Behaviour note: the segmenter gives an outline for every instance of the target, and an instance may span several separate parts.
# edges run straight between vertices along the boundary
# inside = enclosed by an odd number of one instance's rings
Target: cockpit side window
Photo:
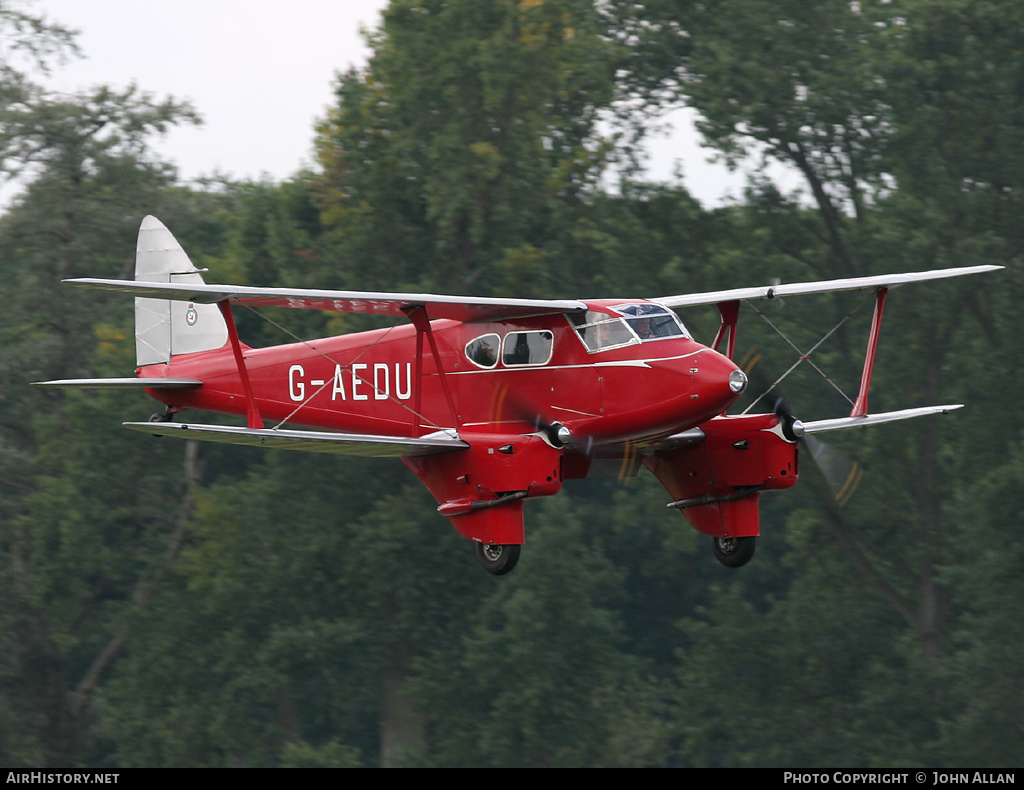
[[[501,341],[498,334],[486,334],[471,341],[466,345],[465,350],[466,357],[477,366],[488,369],[493,368],[497,365]]]
[[[689,334],[676,315],[663,306],[649,303],[619,306],[613,309],[625,316],[625,320],[641,342],[677,337],[690,338]]]
[[[503,344],[502,362],[507,367],[544,365],[551,360],[553,349],[553,333],[548,330],[534,331],[510,332],[505,336]]]
[[[584,314],[569,314],[569,319],[578,335],[590,353],[594,353],[637,343],[636,337],[630,332],[622,318],[595,311],[588,311]]]

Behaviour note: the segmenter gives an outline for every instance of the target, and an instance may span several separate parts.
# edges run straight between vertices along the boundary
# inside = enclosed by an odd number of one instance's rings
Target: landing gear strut
[[[518,562],[521,551],[521,546],[517,544],[496,544],[476,543],[476,550],[478,561],[487,572],[493,575],[504,575],[512,571]]]
[[[715,557],[724,565],[728,567],[737,568],[747,564],[753,556],[756,548],[756,536],[746,537],[712,537],[712,546]]]

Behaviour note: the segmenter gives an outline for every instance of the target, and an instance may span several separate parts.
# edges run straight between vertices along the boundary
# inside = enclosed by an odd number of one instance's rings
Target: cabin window
[[[573,324],[576,332],[590,353],[636,344],[638,340],[629,330],[624,319],[604,313],[593,311],[588,311],[584,314],[569,314],[569,319]]]
[[[536,331],[512,332],[506,335],[504,339],[502,361],[504,365],[510,367],[544,365],[550,361],[553,349],[553,333],[548,330]]]
[[[660,305],[648,303],[620,306],[613,309],[625,316],[626,321],[633,332],[641,342],[682,337],[689,338],[690,336],[675,313]]]
[[[465,348],[466,357],[472,362],[480,367],[489,369],[497,365],[501,341],[497,334],[487,334],[470,341]]]

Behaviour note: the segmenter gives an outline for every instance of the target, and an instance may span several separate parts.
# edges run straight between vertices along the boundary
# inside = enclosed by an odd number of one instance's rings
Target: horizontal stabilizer
[[[468,448],[468,444],[459,439],[455,431],[439,431],[424,437],[414,438],[283,429],[257,429],[229,426],[164,422],[125,422],[123,427],[160,436],[172,436],[195,440],[273,448],[365,457],[393,457],[429,455]]]
[[[807,422],[803,423],[804,433],[810,434],[854,427],[859,427],[914,418],[934,414],[944,414],[956,409],[963,408],[962,404],[915,408],[867,415]]]
[[[186,389],[201,386],[203,382],[197,379],[173,378],[99,378],[95,379],[71,379],[31,382],[32,386],[43,388],[111,388],[164,389]]]
[[[913,273],[906,273],[842,279],[814,282],[770,285],[665,297],[655,300],[669,307],[679,307],[714,304],[730,301],[745,300],[758,300],[800,295],[841,291],[872,291],[882,288],[892,288],[905,284],[970,275],[998,270],[1005,267],[996,265],[978,265],[980,266],[952,268]]]

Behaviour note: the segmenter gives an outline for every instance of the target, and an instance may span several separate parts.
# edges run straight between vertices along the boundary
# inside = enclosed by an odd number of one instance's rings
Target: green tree
[[[326,220],[359,268],[351,274],[361,286],[368,276],[386,272],[406,288],[434,287],[478,291],[496,288],[503,266],[526,266],[517,284],[522,296],[529,280],[557,262],[545,258],[545,246],[567,220],[565,215],[592,189],[610,155],[610,141],[601,138],[597,123],[613,98],[616,47],[604,33],[607,23],[596,4],[580,0],[481,3],[396,0],[385,10],[383,26],[369,41],[374,51],[366,72],[344,75],[338,86],[338,102],[318,136]]]
[[[276,453],[254,466],[240,484],[226,477],[203,492],[191,533],[192,543],[158,597],[158,605],[147,626],[136,631],[133,652],[120,666],[109,689],[111,730],[119,744],[118,762],[137,765],[273,765],[290,760],[289,744],[304,743],[317,750],[336,742],[357,749],[367,763],[392,762],[402,753],[413,756],[421,738],[405,686],[413,659],[449,640],[465,618],[464,602],[484,597],[487,581],[446,521],[433,512],[430,497],[395,463]]]
[[[36,73],[51,73],[54,67],[79,53],[73,30],[47,19],[44,14],[37,14],[25,9],[26,3],[15,0],[5,0],[0,6],[0,116],[0,125],[5,125],[8,116],[25,108],[43,93],[41,86],[33,80]],[[7,147],[14,141],[6,136],[1,137],[4,145],[0,150],[0,173],[7,179],[17,175],[24,164]]]
[[[140,216],[161,204],[160,195],[173,184],[173,169],[149,157],[146,140],[175,122],[196,120],[189,106],[171,101],[157,102],[133,88],[119,92],[105,87],[75,98],[47,95],[5,62],[3,90],[14,96],[0,111],[0,145],[5,173],[20,175],[26,185],[0,220],[1,294],[10,303],[0,323],[5,350],[0,372],[4,411],[0,424],[0,455],[4,484],[0,569],[13,645],[3,672],[10,678],[0,708],[13,712],[5,727],[13,734],[0,748],[12,763],[68,766],[95,748],[91,702],[97,686],[123,647],[124,616],[146,597],[148,583],[173,545],[184,515],[178,503],[193,476],[182,467],[181,449],[132,456],[108,433],[127,406],[120,394],[59,394],[30,390],[31,380],[131,370],[131,305],[100,299],[87,307],[58,282],[75,275],[125,276]],[[5,5],[0,10],[5,54],[22,49],[41,60],[71,47],[70,33]]]
[[[531,507],[529,554],[517,567],[514,583],[500,583],[474,611],[473,621],[459,639],[431,653],[415,686],[431,725],[431,763],[444,766],[577,767],[658,765],[665,756],[665,733],[661,716],[660,686],[647,676],[644,661],[629,654],[620,613],[624,591],[623,574],[602,553],[566,498],[556,498]]]
[[[920,403],[965,402],[971,407],[952,421],[932,421],[836,439],[868,466],[855,506],[841,509],[827,499],[789,522],[795,567],[823,560],[845,580],[850,573],[903,623],[920,653],[907,654],[900,632],[887,628],[845,639],[851,650],[869,640],[878,655],[892,657],[886,672],[866,660],[850,671],[860,685],[850,711],[867,731],[894,733],[888,722],[900,722],[898,738],[869,747],[865,759],[934,762],[946,721],[974,721],[964,698],[948,706],[947,688],[971,688],[962,645],[982,632],[973,602],[977,591],[963,576],[979,572],[971,553],[984,543],[991,511],[963,507],[987,489],[986,475],[1013,477],[1011,456],[1021,434],[1017,416],[993,419],[1005,390],[1015,391],[1018,365],[1006,352],[1014,346],[1007,324],[1019,294],[1020,228],[1011,218],[1019,211],[1020,152],[1009,141],[1021,136],[1019,26],[1004,26],[1021,12],[1012,2],[968,3],[951,0],[869,3],[683,3],[670,0],[627,9],[624,19],[637,53],[628,78],[633,86],[660,101],[684,101],[699,109],[706,141],[728,157],[765,156],[788,164],[804,176],[807,197],[802,205],[762,181],[753,185],[739,214],[774,259],[802,267],[809,278],[990,263],[1015,266],[987,281],[928,288],[926,295],[901,290],[890,297],[871,405],[878,411]],[[700,636],[709,651],[735,649],[744,637],[719,612]],[[992,759],[991,733],[961,741],[961,759]],[[724,246],[722,259],[752,266],[750,243]],[[800,611],[798,598],[783,596],[770,605],[771,619]],[[777,319],[788,329],[804,320],[803,309],[790,301]],[[753,747],[747,764],[787,762],[788,757]],[[763,683],[786,689],[786,671],[765,667]],[[1007,389],[986,387],[984,369],[1005,371]],[[829,404],[796,386],[804,413]],[[848,336],[839,334],[839,361],[858,351]],[[801,709],[797,690],[776,711]],[[800,662],[804,642],[792,639],[790,662]],[[912,684],[933,693],[899,694],[894,689]],[[1007,573],[1017,556],[1011,548],[1005,554]],[[795,755],[805,744],[785,736]],[[706,737],[715,728],[691,725]],[[779,275],[761,267],[760,280]],[[1005,626],[1017,615],[1010,606]]]
[[[1004,4],[974,5],[947,0],[852,4],[838,1],[823,3],[659,3],[642,12],[650,30],[640,48],[663,44],[661,56],[633,75],[634,84],[692,103],[702,114],[701,128],[710,144],[734,159],[756,151],[796,168],[804,177],[818,221],[810,228],[819,241],[797,251],[787,248],[817,276],[849,276],[868,272],[939,268],[959,264],[1007,262],[1019,241],[997,236],[1004,224],[993,211],[974,211],[975,195],[1001,194],[1011,203],[1017,199],[1004,187],[1017,171],[994,165],[1006,157],[976,138],[1002,140],[1019,117],[1019,101],[1007,87],[1019,78],[1019,55],[1013,55],[1014,35],[999,31]],[[953,557],[940,529],[949,469],[940,461],[941,427],[934,421],[903,432],[910,442],[903,460],[917,471],[903,486],[912,495],[907,504],[917,515],[901,594],[876,571],[884,536],[855,526],[846,514],[827,515],[869,582],[901,612],[929,655],[938,651],[947,610],[938,568]],[[901,293],[891,299],[884,338],[899,336],[899,346],[886,346],[878,370],[900,370],[899,378],[880,372],[875,381],[875,409],[945,401],[952,383],[947,374],[968,356],[975,319],[988,320],[978,307],[988,283],[971,283],[963,288],[931,288],[925,301]],[[786,198],[761,187],[757,192],[770,227],[778,228],[777,216],[793,212]],[[984,131],[982,116],[966,107],[966,95],[987,97],[985,113],[999,112],[998,132]],[[939,136],[953,140],[936,148],[921,142]],[[940,43],[959,38],[952,51]]]

